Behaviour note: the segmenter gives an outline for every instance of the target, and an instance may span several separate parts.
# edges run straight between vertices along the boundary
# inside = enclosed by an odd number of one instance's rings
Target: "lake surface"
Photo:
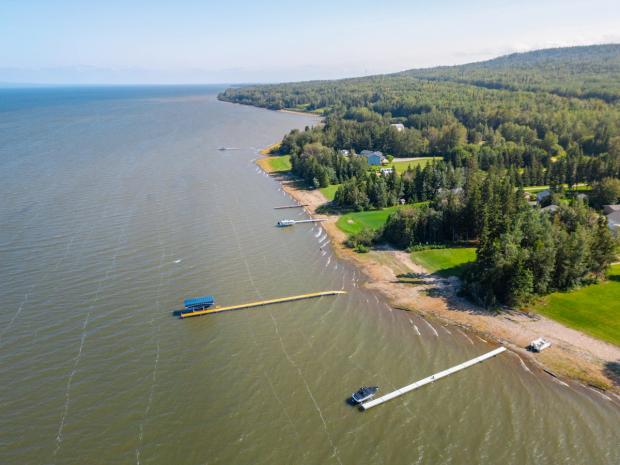
[[[550,377],[533,374],[509,352],[364,413],[345,402],[358,386],[379,384],[382,394],[496,348],[455,328],[392,309],[376,295],[364,290],[361,274],[333,256],[319,227],[306,224],[283,229],[273,227],[279,217],[304,218],[302,211],[272,209],[292,201],[253,163],[259,149],[277,140],[289,130],[316,123],[314,118],[218,102],[211,87],[155,87],[145,88],[12,89],[0,91],[0,463],[5,464],[491,464],[620,464],[620,412],[616,402],[582,387],[561,385]],[[185,320],[171,317],[184,298],[212,293],[222,305],[344,287],[349,294]],[[240,149],[219,152],[219,146]]]

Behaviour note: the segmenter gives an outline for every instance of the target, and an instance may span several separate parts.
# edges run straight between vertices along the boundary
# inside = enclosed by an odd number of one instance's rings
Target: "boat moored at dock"
[[[283,220],[279,220],[276,225],[279,227],[288,227],[293,225],[297,222],[295,220],[285,219],[281,219]]]
[[[183,303],[184,309],[180,311],[181,314],[185,314],[205,310],[211,307],[215,304],[215,298],[211,295],[207,295],[207,296],[185,299]]]
[[[378,386],[374,386],[368,387],[364,386],[357,391],[351,395],[351,399],[356,403],[359,404],[366,401],[371,399],[378,392],[379,388]]]

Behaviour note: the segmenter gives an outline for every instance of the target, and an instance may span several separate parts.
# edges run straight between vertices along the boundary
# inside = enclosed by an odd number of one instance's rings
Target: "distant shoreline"
[[[343,245],[347,235],[336,226],[337,215],[317,214],[316,209],[328,201],[318,189],[310,190],[297,187],[292,176],[269,172],[267,163],[259,163],[266,158],[260,158],[256,161],[260,168],[277,178],[285,191],[299,203],[308,205],[303,209],[313,218],[322,218],[327,220],[320,224],[328,234],[333,250],[338,257],[355,265],[368,279],[364,287],[381,293],[394,308],[410,311],[441,321],[446,325],[460,327],[470,332],[470,336],[481,340],[504,345],[519,359],[524,370],[529,371],[533,368],[557,378],[576,381],[588,387],[620,394],[620,389],[605,372],[605,363],[620,361],[620,348],[592,337],[542,316],[529,314],[517,310],[507,311],[499,315],[476,306],[457,295],[459,286],[458,278],[443,279],[431,274],[421,266],[413,262],[408,253],[383,246],[366,254],[358,254]],[[550,338],[554,345],[542,353],[533,354],[524,349],[530,342],[539,337]],[[414,273],[423,277],[426,283],[418,286],[401,283],[397,276],[401,273]],[[524,360],[529,362],[530,368],[525,364]]]

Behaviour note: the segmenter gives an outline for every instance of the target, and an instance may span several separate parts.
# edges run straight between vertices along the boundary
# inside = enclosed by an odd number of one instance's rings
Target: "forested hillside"
[[[545,91],[559,95],[586,98],[598,98],[611,102],[620,98],[620,43],[603,45],[548,49],[524,53],[517,53],[482,62],[459,66],[443,67],[405,71],[402,75],[426,79],[441,80],[479,85],[483,87],[516,90]]]
[[[323,113],[325,125],[289,133],[280,144],[280,154],[291,154],[292,172],[318,188],[339,183],[333,205],[341,209],[364,210],[425,202],[425,206],[397,210],[377,234],[366,231],[358,238],[366,248],[373,240],[385,240],[402,247],[468,241],[478,245],[477,261],[465,275],[465,289],[476,300],[490,306],[498,303],[521,304],[535,295],[566,289],[603,277],[610,262],[614,261],[614,243],[599,210],[602,204],[620,200],[620,44],[545,50],[511,55],[468,65],[407,71],[395,74],[352,79],[253,86],[229,89],[219,96],[223,100],[275,109],[285,108]],[[365,159],[354,155],[364,150],[377,150],[394,157],[439,156],[444,160],[398,173],[382,174],[367,168]],[[545,202],[557,206],[550,211],[528,205],[523,187],[549,185],[553,194]],[[577,194],[576,188],[592,190],[586,199]]]

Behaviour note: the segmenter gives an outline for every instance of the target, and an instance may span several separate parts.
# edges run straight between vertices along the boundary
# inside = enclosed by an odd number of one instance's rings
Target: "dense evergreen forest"
[[[358,210],[382,208],[400,203],[426,202],[422,207],[398,209],[377,236],[364,231],[357,240],[366,243],[382,239],[405,248],[416,244],[473,241],[478,245],[477,260],[464,277],[464,288],[472,298],[486,305],[522,304],[534,296],[601,278],[614,257],[612,237],[597,210],[602,203],[617,202],[620,191],[620,44],[544,50],[512,55],[469,65],[414,70],[388,75],[339,80],[253,86],[229,89],[219,96],[223,100],[275,109],[287,108],[320,113],[325,117],[323,126],[293,131],[283,139],[279,153],[290,154],[294,173],[316,187],[340,184],[333,203],[336,207]],[[353,155],[363,150],[379,150],[393,157],[440,156],[443,160],[397,174],[380,175],[368,169],[364,158]],[[528,206],[523,186],[550,185],[553,195],[548,202],[559,205],[552,213]],[[585,202],[574,194],[562,192],[584,183],[594,188]]]

